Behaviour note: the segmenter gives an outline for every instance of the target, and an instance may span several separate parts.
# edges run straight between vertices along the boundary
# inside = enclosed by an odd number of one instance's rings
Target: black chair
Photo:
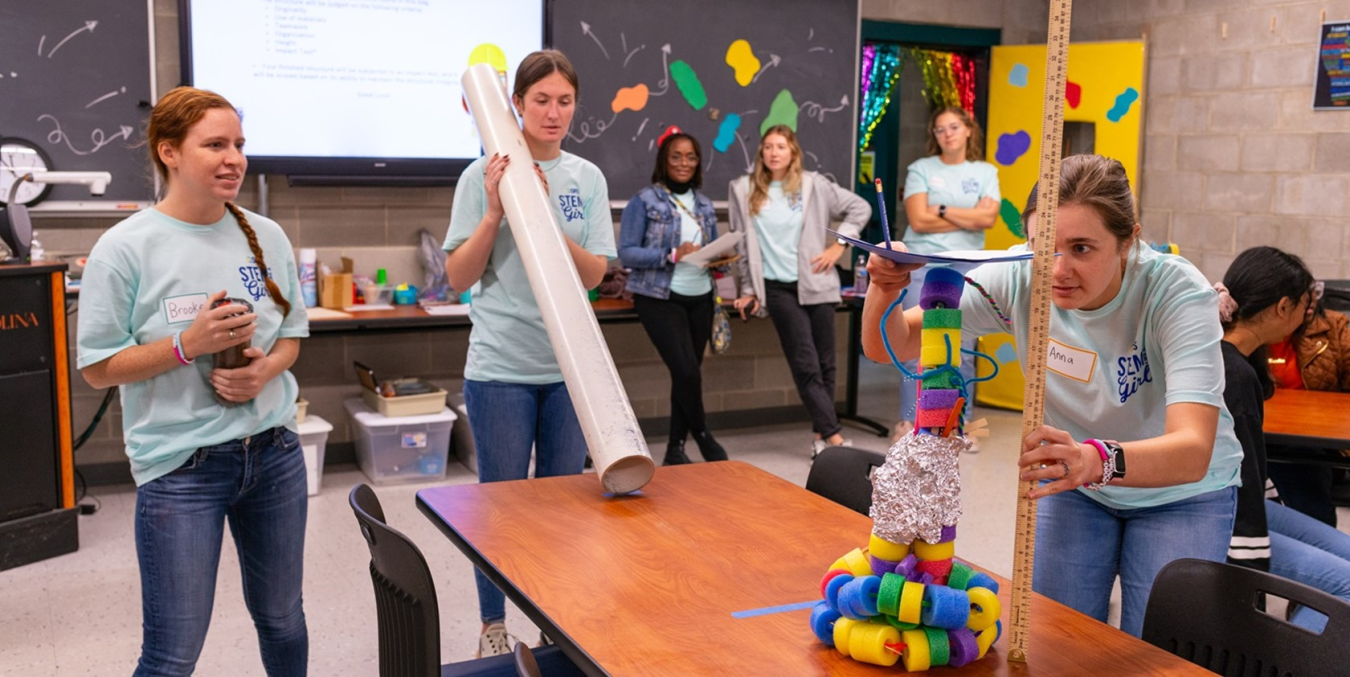
[[[1350,311],[1350,280],[1329,280],[1324,280],[1324,294],[1322,302],[1325,308],[1345,313]]]
[[[537,662],[546,666],[542,672],[518,673],[516,656],[510,654],[440,665],[440,636],[438,602],[429,567],[419,549],[405,535],[387,525],[379,498],[368,485],[359,484],[350,492],[349,501],[371,553],[370,571],[376,595],[381,677],[512,677],[567,676],[584,674],[554,645],[538,649]],[[532,652],[526,645],[517,644],[516,654]]]
[[[871,474],[873,469],[884,464],[886,457],[885,453],[852,447],[835,446],[824,449],[815,459],[807,477],[806,489],[862,514],[868,516],[872,500]]]
[[[1154,582],[1144,617],[1142,639],[1218,674],[1234,677],[1277,675],[1322,675],[1345,674],[1350,667],[1350,604],[1308,586],[1261,571],[1223,563],[1183,558],[1165,565]],[[1326,626],[1320,636],[1267,613],[1256,606],[1263,592],[1316,610],[1329,617]]]

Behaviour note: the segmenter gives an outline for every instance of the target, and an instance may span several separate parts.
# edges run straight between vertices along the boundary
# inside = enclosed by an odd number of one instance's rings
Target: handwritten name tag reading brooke
[[[166,324],[175,324],[193,321],[199,311],[203,309],[207,302],[209,297],[207,293],[197,293],[163,298],[162,303]]]
[[[1046,365],[1047,369],[1062,376],[1086,383],[1090,382],[1095,369],[1097,354],[1093,352],[1069,346],[1054,339],[1048,339]]]

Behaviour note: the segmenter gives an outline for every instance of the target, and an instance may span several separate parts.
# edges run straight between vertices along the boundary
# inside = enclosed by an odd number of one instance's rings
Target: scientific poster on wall
[[[1350,110],[1350,21],[1323,23],[1320,30],[1319,53],[1317,62],[1313,106],[1314,110]]]

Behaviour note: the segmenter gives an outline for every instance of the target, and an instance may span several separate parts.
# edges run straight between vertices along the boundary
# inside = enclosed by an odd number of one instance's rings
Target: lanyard
[[[664,188],[660,188],[670,202],[691,219],[699,228],[699,234],[706,243],[708,236],[704,229],[704,225],[700,218],[670,192]]]

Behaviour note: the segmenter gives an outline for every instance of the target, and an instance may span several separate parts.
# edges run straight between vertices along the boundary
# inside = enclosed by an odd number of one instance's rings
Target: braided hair
[[[282,309],[283,317],[288,316],[291,309],[291,305],[270,275],[264,259],[263,249],[259,243],[255,231],[249,223],[243,210],[231,202],[226,202],[225,206],[235,218],[246,237],[251,251],[257,264],[269,295],[276,305]]]

